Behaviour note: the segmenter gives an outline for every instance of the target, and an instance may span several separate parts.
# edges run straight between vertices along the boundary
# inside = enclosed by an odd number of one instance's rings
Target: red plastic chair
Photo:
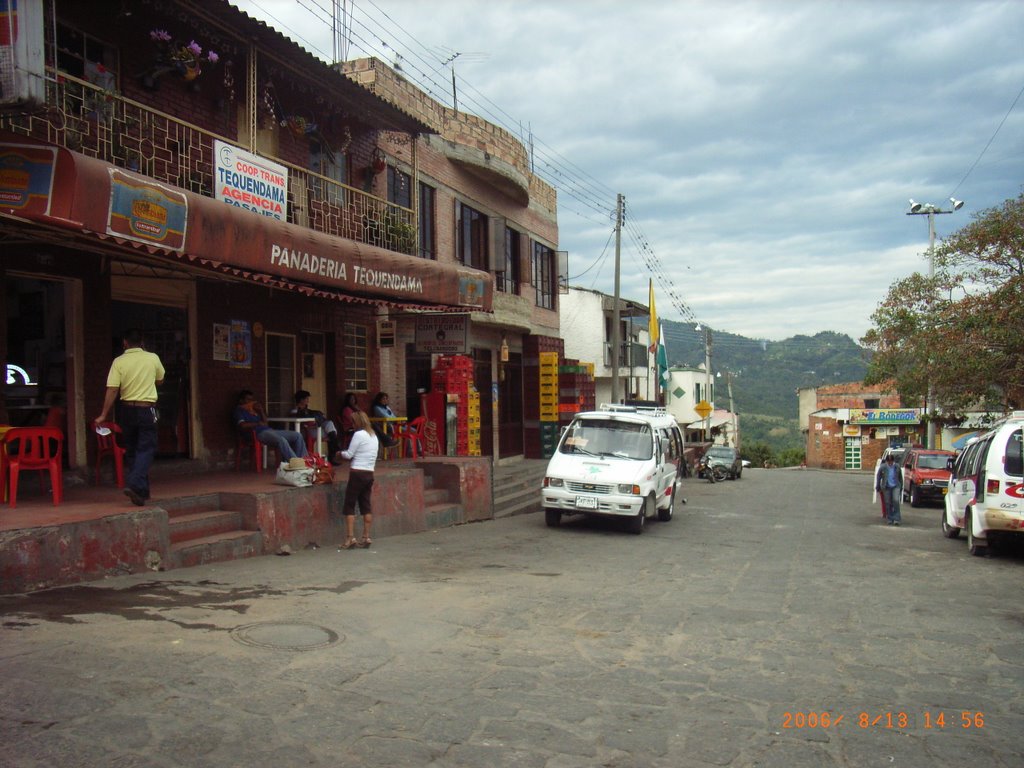
[[[118,443],[118,436],[122,434],[121,428],[115,422],[104,422],[97,425],[111,430],[110,434],[104,435],[96,434],[98,447],[96,461],[96,485],[100,485],[101,477],[101,464],[104,457],[110,455],[113,459],[116,482],[118,488],[124,488],[125,484],[124,480],[123,457],[126,452],[125,448]]]
[[[49,471],[54,505],[59,505],[63,497],[62,472],[62,459],[64,436],[60,429],[49,427],[12,428],[3,436],[3,451],[0,455],[0,490],[5,495],[9,492],[9,504],[13,509],[16,505],[19,476],[21,470],[40,470],[40,487],[45,489],[43,472]]]
[[[239,431],[237,435],[235,470],[239,471],[241,467],[241,455],[243,450],[249,450],[252,461],[256,472],[262,473],[263,469],[263,456],[264,450],[274,450],[258,441],[255,430],[246,430],[244,431]]]
[[[425,417],[421,416],[409,422],[399,429],[398,434],[399,440],[403,443],[404,455],[414,458],[421,458],[425,455],[424,450],[425,441],[424,426],[426,421]]]

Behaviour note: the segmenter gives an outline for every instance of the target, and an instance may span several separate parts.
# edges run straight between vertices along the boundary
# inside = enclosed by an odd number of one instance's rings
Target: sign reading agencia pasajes
[[[214,141],[214,150],[216,159],[215,174],[215,199],[245,210],[282,221],[287,220],[287,201],[288,171],[285,167],[267,159],[220,141]]]
[[[919,410],[912,408],[907,409],[850,409],[848,424],[875,425],[919,424],[920,420]]]

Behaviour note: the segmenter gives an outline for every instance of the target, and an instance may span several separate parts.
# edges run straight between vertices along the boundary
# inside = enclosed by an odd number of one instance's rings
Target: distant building
[[[873,467],[886,448],[922,442],[923,436],[920,409],[903,407],[898,394],[892,391],[892,384],[872,385],[855,382],[820,387],[798,389],[799,419],[805,439],[805,461],[808,466],[830,469],[860,470]]]

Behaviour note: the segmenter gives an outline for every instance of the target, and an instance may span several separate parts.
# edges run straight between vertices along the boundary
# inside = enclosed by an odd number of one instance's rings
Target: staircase
[[[248,529],[243,511],[223,509],[221,494],[212,493],[207,495],[179,498],[161,504],[167,511],[170,543],[168,568],[181,568],[254,556],[263,554],[262,534],[257,530]]]
[[[493,510],[494,518],[498,518],[541,511],[541,489],[548,461],[544,459],[520,459],[506,463],[496,464],[493,469]]]

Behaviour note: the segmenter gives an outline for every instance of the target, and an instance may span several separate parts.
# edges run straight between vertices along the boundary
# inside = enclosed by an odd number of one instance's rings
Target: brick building
[[[482,453],[499,457],[524,453],[522,387],[531,352],[558,335],[557,217],[555,191],[530,173],[525,149],[512,136],[478,118],[442,107],[375,59],[332,67],[223,0],[198,4],[181,0],[19,1],[20,35],[37,36],[42,55],[38,96],[0,106],[0,236],[3,240],[0,361],[25,375],[13,385],[0,379],[0,422],[25,423],[53,404],[66,408],[67,462],[82,472],[91,458],[90,422],[101,408],[106,372],[124,328],[141,327],[168,370],[160,395],[160,457],[187,458],[207,467],[230,464],[237,444],[229,416],[239,389],[253,389],[271,412],[284,412],[295,389],[311,390],[314,406],[336,415],[343,392],[356,391],[365,407],[377,389],[389,391],[399,412],[415,417],[439,352],[471,355],[483,418]]]
[[[798,390],[800,424],[805,436],[805,460],[807,465],[819,468],[857,470],[873,467],[886,448],[919,442],[921,438],[920,409],[903,408],[898,395],[891,390],[891,384],[869,386],[856,382]]]

